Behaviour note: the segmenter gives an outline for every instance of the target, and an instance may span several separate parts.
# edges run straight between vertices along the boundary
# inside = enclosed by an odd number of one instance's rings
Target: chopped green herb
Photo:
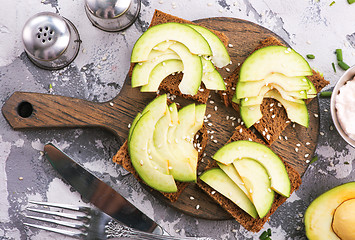
[[[325,91],[320,93],[320,97],[331,97],[332,93],[331,91]]]
[[[344,164],[349,165],[351,163],[347,162],[344,162]]]
[[[350,68],[350,66],[348,66],[345,62],[341,61],[338,62],[339,67],[340,67],[344,70],[346,70]]]
[[[334,62],[333,61],[332,66],[335,73],[336,73],[336,70]]]
[[[271,240],[270,235],[271,237],[271,229],[269,228],[268,230],[263,232],[260,236],[259,239],[262,240]]]
[[[50,85],[49,83],[49,89],[52,89],[53,88],[51,83]]]
[[[310,164],[311,164],[318,160],[318,156],[314,156],[311,161]]]
[[[348,3],[351,4],[355,3],[355,0],[348,0]]]
[[[337,60],[339,61],[343,61],[342,50],[343,49],[336,49]]]
[[[334,1],[332,2],[331,2],[329,6],[333,6],[331,5],[335,4],[335,1]]]
[[[305,56],[309,59],[315,59],[315,56],[313,54],[309,54]]]

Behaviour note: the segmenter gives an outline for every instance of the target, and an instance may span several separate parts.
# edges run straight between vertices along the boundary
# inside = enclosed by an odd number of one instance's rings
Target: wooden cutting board
[[[127,77],[120,94],[110,101],[102,103],[98,103],[74,98],[45,94],[21,92],[15,92],[7,101],[2,108],[2,112],[8,122],[14,129],[41,128],[53,128],[102,127],[114,133],[122,144],[128,135],[128,126],[132,121],[137,113],[141,111],[156,95],[151,93],[140,93],[138,88],[133,89],[130,85],[130,79]],[[308,165],[306,161],[312,157],[316,146],[319,128],[319,118],[313,116],[319,113],[318,101],[314,99],[308,106],[310,117],[310,125],[307,129],[296,124],[296,126],[289,125],[282,135],[284,137],[273,144],[272,149],[290,164],[302,175],[305,171]],[[222,32],[229,37],[229,42],[234,47],[227,47],[233,64],[228,66],[233,71],[238,63],[242,63],[245,59],[258,44],[260,40],[273,36],[288,44],[272,32],[256,24],[243,20],[232,18],[209,18],[194,21],[203,26]],[[158,193],[153,191],[154,195],[171,206],[193,216],[214,220],[230,219],[231,216],[199,189],[196,184],[191,183],[182,194],[177,202],[171,203]],[[213,91],[210,98],[216,103],[212,104],[207,103],[207,114],[211,114],[210,122],[214,124],[207,129],[215,131],[214,137],[218,142],[209,141],[205,151],[207,158],[211,156],[229,139],[238,123],[232,126],[232,120],[227,120],[226,116],[239,118],[239,114],[231,108],[225,108],[218,95]],[[222,69],[220,72],[224,78],[231,73]],[[178,102],[186,105],[189,101],[176,98]],[[213,110],[216,105],[219,111]],[[200,209],[195,209],[198,204]],[[297,146],[298,151],[294,150]]]

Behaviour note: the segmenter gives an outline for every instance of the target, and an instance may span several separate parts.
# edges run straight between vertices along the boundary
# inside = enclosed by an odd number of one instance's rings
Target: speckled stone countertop
[[[220,16],[240,18],[262,25],[282,37],[297,51],[303,55],[314,54],[317,58],[309,61],[312,67],[322,72],[331,83],[326,89],[331,90],[344,71],[338,68],[335,74],[330,63],[337,61],[333,50],[343,48],[344,61],[351,65],[355,64],[355,4],[349,5],[346,0],[338,0],[330,7],[332,0],[301,0],[297,1],[283,0],[235,0],[183,0],[179,1],[167,0],[143,0],[141,12],[137,21],[131,27],[120,33],[106,33],[92,26],[85,14],[83,1],[55,0],[38,0],[34,1],[2,1],[0,20],[0,101],[1,107],[14,91],[25,91],[48,93],[50,83],[53,87],[53,94],[73,97],[100,102],[110,100],[119,93],[129,67],[130,52],[135,41],[147,27],[155,8],[189,20]],[[209,237],[217,239],[258,239],[260,233],[254,234],[247,231],[235,221],[212,221],[193,218],[164,205],[145,190],[133,178],[111,161],[120,144],[111,133],[98,129],[29,130],[23,131],[14,131],[1,114],[0,119],[0,239],[65,239],[61,236],[24,227],[24,209],[29,205],[28,200],[39,200],[77,204],[86,204],[74,190],[64,182],[40,153],[45,143],[52,142],[63,150],[100,178],[108,182],[119,192],[150,217],[155,220],[172,235]],[[306,239],[303,222],[303,215],[310,202],[323,192],[339,184],[355,180],[354,165],[355,150],[342,139],[333,126],[329,108],[330,99],[319,99],[320,109],[320,133],[318,145],[315,153],[320,159],[310,165],[304,176],[301,188],[286,201],[263,227],[272,229],[272,239]],[[49,71],[40,69],[31,63],[24,52],[21,37],[22,29],[26,20],[35,14],[43,11],[57,12],[72,21],[77,28],[83,42],[78,56],[70,66],[58,71]]]

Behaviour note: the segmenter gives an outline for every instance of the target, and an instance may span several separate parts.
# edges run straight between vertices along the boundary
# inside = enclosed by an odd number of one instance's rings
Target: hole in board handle
[[[25,102],[22,102],[18,105],[17,110],[18,115],[22,117],[23,118],[27,118],[31,116],[33,112],[33,108],[32,104],[29,103],[29,102],[23,101]]]

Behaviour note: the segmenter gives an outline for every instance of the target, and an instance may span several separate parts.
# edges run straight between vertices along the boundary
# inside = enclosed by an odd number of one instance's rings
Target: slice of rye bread
[[[178,86],[180,84],[183,74],[179,73],[180,74],[170,75],[163,80],[158,89],[177,96],[181,96],[187,99],[191,99],[197,101],[201,103],[205,103],[207,102],[210,91],[205,88],[204,84],[201,84],[201,90],[195,95],[186,95],[181,93]],[[190,21],[168,14],[158,10],[155,10],[153,17],[151,21],[150,27],[160,24],[171,22],[184,23],[199,25]],[[225,46],[227,46],[229,41],[228,37],[224,34],[215,30],[209,29],[218,36]],[[131,78],[133,68],[135,63],[132,63],[129,71],[129,75]]]
[[[133,175],[139,181],[144,183],[144,181],[140,178],[138,174],[135,170],[131,162],[128,151],[128,144],[127,139],[113,158],[113,162],[114,162],[120,165]],[[194,143],[199,143],[200,149],[199,147],[198,154],[198,165],[199,165],[202,158],[203,153],[207,144],[208,137],[207,130],[206,126],[204,124],[203,127],[199,130],[195,136],[199,135],[198,139],[194,138]],[[178,198],[183,191],[187,186],[190,183],[186,182],[182,182],[176,181],[177,188],[177,192],[171,193],[159,192],[170,201],[173,202],[177,201]],[[156,191],[152,189],[151,189],[151,191]]]
[[[285,109],[281,106],[277,100],[265,98],[261,106],[261,111],[263,116],[258,122],[253,125],[257,131],[261,134],[267,143],[271,145],[281,134],[284,129],[291,123],[287,116]],[[237,111],[239,112],[239,105],[231,101],[235,91],[236,84],[239,78],[240,64],[227,79],[225,79],[227,91],[220,91],[219,93],[224,103],[227,107],[230,105]],[[323,78],[323,76],[318,72],[313,70],[313,75],[308,77],[309,79],[314,85],[317,91],[320,92],[329,82]],[[273,37],[269,37],[261,41],[260,43],[253,52],[263,47],[274,45],[284,45],[277,39]],[[308,103],[313,99],[309,99],[304,102]],[[223,93],[228,93],[224,95]]]
[[[275,194],[274,201],[270,210],[268,214],[264,217],[260,219],[255,219],[241,209],[235,204],[230,200],[219,193],[212,188],[201,180],[198,178],[197,185],[204,191],[215,201],[230,214],[246,229],[253,232],[257,232],[260,231],[265,223],[276,210],[282,204],[288,199],[276,193]],[[227,143],[232,141],[245,140],[250,140],[261,143],[267,145],[263,141],[258,138],[252,131],[244,126],[238,126],[232,136]],[[301,178],[298,172],[294,169],[282,159],[287,171],[291,184],[291,193],[299,189],[302,182]],[[205,169],[209,169],[218,167],[216,161],[212,161]]]

